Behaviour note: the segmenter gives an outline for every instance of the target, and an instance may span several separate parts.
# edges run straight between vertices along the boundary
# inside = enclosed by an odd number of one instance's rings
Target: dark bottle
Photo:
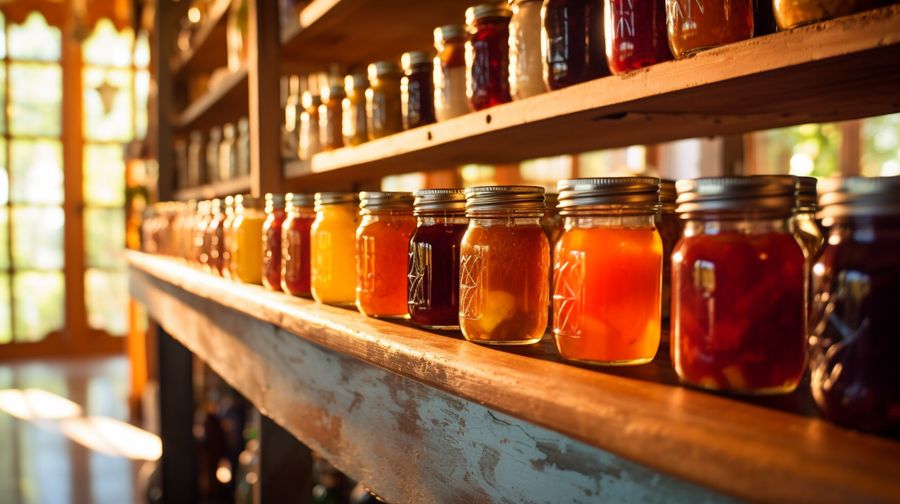
[[[601,0],[545,0],[542,9],[542,50],[544,79],[549,89],[554,90],[610,74],[605,57],[602,6]]]
[[[425,51],[413,51],[404,54],[401,59],[404,75],[401,86],[404,123],[405,128],[409,129],[436,122],[434,102],[434,67],[431,54]]]
[[[504,4],[484,4],[471,7],[466,11],[466,22],[470,36],[466,44],[467,80],[467,90],[470,106],[475,111],[512,101],[509,83],[509,25],[512,14],[510,7]]]
[[[774,15],[773,8],[773,0],[754,0],[754,36],[757,37],[774,33],[778,30]]]

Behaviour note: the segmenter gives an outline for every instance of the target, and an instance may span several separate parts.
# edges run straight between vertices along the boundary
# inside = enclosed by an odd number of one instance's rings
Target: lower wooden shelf
[[[143,303],[157,322],[277,423],[353,477],[366,482],[391,502],[595,502],[648,501],[721,502],[735,498],[772,502],[900,502],[900,442],[844,430],[815,417],[805,392],[782,398],[744,401],[679,387],[665,361],[633,369],[600,372],[558,362],[550,343],[507,352],[472,344],[456,336],[423,331],[405,325],[370,319],[358,313],[219,279],[173,260],[134,252],[129,254],[132,295]]]

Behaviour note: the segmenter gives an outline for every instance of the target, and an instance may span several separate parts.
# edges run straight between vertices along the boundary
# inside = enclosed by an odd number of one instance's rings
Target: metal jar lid
[[[357,205],[359,198],[358,193],[336,192],[319,192],[314,194],[315,208],[317,211],[324,206],[331,205],[340,205],[344,204]]]
[[[443,44],[445,40],[462,37],[466,34],[465,27],[461,25],[449,24],[451,25],[444,25],[434,29],[434,39],[435,45]]]
[[[345,93],[353,90],[367,89],[369,85],[368,77],[366,74],[359,73],[345,76]]]
[[[667,179],[660,179],[659,190],[659,200],[662,205],[675,205],[677,198],[676,181]]]
[[[512,211],[522,213],[532,213],[543,214],[545,207],[544,195],[545,191],[543,187],[531,186],[478,186],[466,189],[466,213],[470,216],[482,213],[489,213],[499,211]]]
[[[900,177],[896,176],[889,177],[874,177],[870,178],[862,177],[836,178],[822,180],[819,184],[819,214],[823,219],[847,217],[879,217],[900,216]]]
[[[451,189],[423,189],[415,191],[414,209],[416,214],[432,212],[439,212],[464,213],[466,204],[466,197],[465,190],[460,188],[455,188]]]
[[[312,208],[315,204],[315,198],[313,194],[301,193],[288,193],[285,197],[288,208]]]
[[[372,63],[368,66],[368,71],[369,79],[371,79],[388,75],[399,75],[401,71],[400,67],[396,61],[390,60],[383,60]]]
[[[412,193],[405,192],[364,191],[359,194],[360,204],[360,208],[363,213],[375,211],[385,211],[389,210],[398,211],[412,212],[414,199]]]
[[[248,195],[236,195],[234,201],[235,208],[244,208],[257,209],[261,208],[261,201],[259,198]]]
[[[568,211],[583,207],[602,205],[633,206],[648,207],[654,211],[659,201],[659,179],[652,177],[604,177],[602,178],[584,178],[564,180],[558,182],[560,214],[566,215]]]
[[[267,212],[278,209],[283,209],[285,205],[285,197],[283,194],[269,193],[265,193],[265,207]]]
[[[798,210],[803,210],[814,211],[817,203],[817,186],[818,180],[814,177],[807,177],[796,177],[796,206]]]
[[[681,180],[675,184],[678,192],[677,211],[684,218],[691,218],[699,214],[740,213],[747,211],[761,212],[775,216],[790,216],[795,204],[796,179],[791,176],[772,175],[772,176],[717,177]]]
[[[557,193],[545,192],[545,216],[551,216],[559,214],[558,202],[559,204],[559,194]]]
[[[486,18],[493,17],[502,17],[509,18],[513,15],[510,6],[506,3],[487,3],[473,6],[466,9],[465,16],[466,24],[471,25],[476,21]]]
[[[344,98],[346,95],[344,85],[340,84],[331,84],[322,88],[321,93],[321,99],[323,102],[332,98]]]
[[[428,64],[432,64],[433,60],[431,52],[425,51],[411,51],[404,53],[401,57],[401,64],[404,71],[410,71],[415,65]]]

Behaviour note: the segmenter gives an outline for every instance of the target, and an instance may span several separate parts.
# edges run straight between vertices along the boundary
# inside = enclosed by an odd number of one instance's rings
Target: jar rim
[[[900,176],[888,176],[886,177],[837,177],[824,180],[819,184],[819,216],[823,218],[900,216]]]
[[[543,214],[545,210],[545,188],[538,186],[514,185],[506,186],[480,186],[470,187],[465,190],[466,200],[465,208],[468,216],[482,213],[519,211],[518,212]]]
[[[581,178],[562,180],[558,182],[559,200],[558,206],[562,214],[568,209],[586,206],[609,205],[629,205],[640,206],[657,205],[659,201],[659,195],[660,179],[653,177],[639,177],[601,177]]]
[[[747,176],[707,177],[677,181],[676,186],[678,194],[676,211],[688,220],[693,214],[704,213],[732,213],[743,214],[747,209],[774,215],[791,215],[796,203],[796,178],[789,175],[754,175]]]

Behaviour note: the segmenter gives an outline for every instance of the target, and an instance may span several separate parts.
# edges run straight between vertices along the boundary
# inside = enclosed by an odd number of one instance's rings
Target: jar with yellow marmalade
[[[887,4],[885,0],[774,0],[773,4],[775,19],[780,29],[787,29],[815,22],[847,15]]]
[[[235,214],[230,235],[233,239],[228,245],[230,249],[230,258],[231,278],[245,283],[256,284],[262,284],[263,260],[263,227],[265,216],[260,199],[245,195],[235,196]]]
[[[356,193],[323,192],[315,194],[315,204],[316,218],[310,230],[310,254],[311,294],[317,302],[336,305],[354,306],[356,299],[356,230],[359,224],[358,197]]]

